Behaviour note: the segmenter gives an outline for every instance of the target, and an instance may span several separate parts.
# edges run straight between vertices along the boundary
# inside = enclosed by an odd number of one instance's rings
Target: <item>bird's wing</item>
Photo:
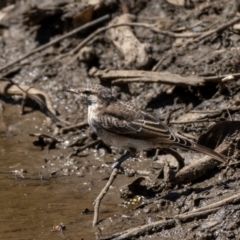
[[[113,133],[121,134],[125,135],[130,134],[134,134],[140,131],[141,131],[141,126],[136,123],[132,122],[134,121],[129,121],[117,118],[117,117],[105,114],[103,115],[101,115],[94,119],[94,122],[107,131]]]
[[[154,116],[150,114],[140,110],[136,110],[135,108],[128,104],[129,105],[121,107],[116,106],[117,109],[112,108],[100,115],[94,121],[108,132],[120,134],[130,138],[142,139],[146,140],[157,139],[155,138],[161,139],[161,142],[166,143],[171,143],[174,136],[167,126],[162,123],[159,119]]]
[[[172,133],[168,127],[157,118],[154,116],[146,112],[142,111],[141,110],[141,114],[143,117],[143,121],[137,123],[142,125],[142,129],[146,132],[153,132],[159,137],[170,139],[172,134]]]

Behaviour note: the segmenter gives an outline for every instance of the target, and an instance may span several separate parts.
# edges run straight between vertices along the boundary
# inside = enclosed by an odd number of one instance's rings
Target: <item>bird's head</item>
[[[88,105],[90,105],[102,103],[107,103],[113,99],[112,93],[111,90],[100,85],[94,84],[86,84],[81,87],[76,89],[71,88],[67,89],[67,92],[75,93],[80,95],[82,99],[86,101]]]

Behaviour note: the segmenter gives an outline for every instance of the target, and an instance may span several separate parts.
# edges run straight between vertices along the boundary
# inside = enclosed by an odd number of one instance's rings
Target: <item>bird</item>
[[[126,150],[125,154],[118,159],[112,166],[112,168],[117,168],[126,160],[131,157],[135,157],[137,152],[140,151],[158,148],[168,149],[175,148],[189,150],[193,150],[210,156],[221,163],[226,163],[226,157],[218,153],[213,150],[192,141],[176,132],[163,123],[155,116],[143,110],[137,108],[132,104],[128,102],[122,101],[113,96],[111,89],[97,84],[89,83],[77,88],[69,88],[65,91],[72,93],[77,94],[85,101],[88,106],[88,122],[91,129],[102,139],[105,144]]]

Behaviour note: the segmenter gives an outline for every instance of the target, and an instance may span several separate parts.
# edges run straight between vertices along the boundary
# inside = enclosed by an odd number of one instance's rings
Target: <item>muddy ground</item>
[[[32,0],[5,0],[0,2],[0,190],[1,221],[0,239],[137,239],[235,239],[239,239],[240,194],[239,154],[239,127],[240,51],[238,45],[240,41],[240,1],[217,0],[207,1],[199,0],[103,1],[45,0],[40,2]],[[112,171],[111,164],[124,152],[120,149],[112,148],[100,141],[87,125],[87,108],[78,97],[64,91],[70,87],[77,87],[86,82],[98,83],[112,88],[114,95],[125,101],[130,101],[137,107],[152,113],[180,133],[227,156],[229,161],[223,164],[196,152],[178,151],[184,159],[184,166],[179,166],[174,158],[165,152],[153,150],[139,153],[137,157],[123,163],[117,177],[101,203],[98,224],[93,228],[93,202],[108,180]],[[130,25],[104,29],[112,21]],[[82,26],[82,30],[67,37],[66,34]],[[25,109],[21,115],[23,103]],[[95,21],[92,26],[86,25]]]

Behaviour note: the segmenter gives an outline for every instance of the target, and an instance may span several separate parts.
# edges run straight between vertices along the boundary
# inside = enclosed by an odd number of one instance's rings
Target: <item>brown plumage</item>
[[[191,141],[177,133],[175,133],[158,119],[154,116],[135,107],[129,103],[121,101],[113,97],[110,89],[94,84],[88,84],[78,89],[70,89],[67,91],[79,94],[85,99],[88,104],[88,120],[89,124],[96,133],[105,143],[121,148],[129,150],[131,152],[142,150],[147,150],[153,148],[180,148],[188,150],[190,149],[202,153],[206,154],[221,162],[225,162],[225,157],[218,153],[208,148]]]

